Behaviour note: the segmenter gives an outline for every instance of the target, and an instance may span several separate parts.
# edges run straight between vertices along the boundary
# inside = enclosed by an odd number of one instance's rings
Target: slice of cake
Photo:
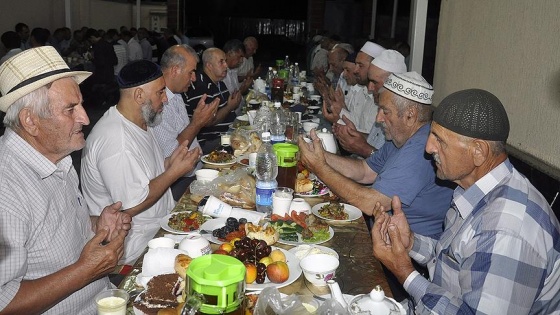
[[[178,297],[182,295],[182,285],[183,279],[176,273],[171,274],[166,274],[155,276],[149,281],[145,292],[140,295],[134,305],[137,309],[148,315],[156,315],[159,310],[167,308],[175,308],[178,304],[177,296]]]

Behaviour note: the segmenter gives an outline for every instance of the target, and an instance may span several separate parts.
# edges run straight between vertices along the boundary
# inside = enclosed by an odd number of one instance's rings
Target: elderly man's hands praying
[[[366,137],[363,133],[359,132],[353,122],[344,115],[342,117],[344,124],[337,123],[333,125],[333,132],[337,139],[339,144],[348,152],[356,153],[362,157],[366,157],[370,154],[373,147],[368,144]],[[360,152],[365,152],[365,155]]]
[[[379,202],[376,203],[373,212],[375,220],[372,230],[373,252],[375,257],[395,275],[402,285],[408,276],[415,270],[408,253],[412,247],[414,238],[402,209],[400,199],[395,195],[392,200],[393,216],[390,216]]]
[[[191,120],[191,123],[197,124],[200,128],[206,126],[211,125],[214,118],[218,109],[220,98],[215,98],[211,103],[206,103],[207,96],[205,93],[200,99],[193,113],[193,116]]]
[[[77,262],[83,272],[82,274],[84,278],[86,278],[88,283],[112,272],[118,263],[119,259],[124,255],[124,241],[128,231],[120,230],[113,236],[113,240],[105,245],[103,241],[109,237],[109,230],[101,228],[96,234],[84,247]]]
[[[100,231],[105,229],[109,231],[107,238],[103,240],[110,243],[118,235],[120,231],[124,231],[126,235],[130,229],[131,225],[132,218],[127,212],[120,211],[122,207],[122,203],[119,201],[105,207],[96,221],[94,232],[99,233]]]
[[[190,141],[186,140],[178,146],[174,151],[170,157],[166,159],[166,171],[170,171],[170,173],[177,178],[191,171],[196,165],[202,154],[201,148],[197,147],[193,148],[189,150],[189,142]]]
[[[234,109],[238,107],[241,102],[242,98],[241,93],[237,90],[230,94],[230,95],[228,98],[227,106]]]
[[[321,168],[328,167],[325,156],[325,151],[323,147],[321,139],[316,134],[315,130],[311,130],[310,133],[311,142],[306,142],[301,134],[298,140],[298,144],[300,149],[300,160],[306,168],[312,173],[319,174]]]

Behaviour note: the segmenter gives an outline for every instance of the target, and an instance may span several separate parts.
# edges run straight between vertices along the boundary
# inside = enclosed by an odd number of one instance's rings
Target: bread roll
[[[180,277],[186,280],[186,272],[190,263],[193,259],[189,256],[184,254],[180,254],[176,256],[175,260],[175,264],[174,266],[175,270]]]
[[[268,245],[272,245],[278,241],[279,237],[279,233],[276,229],[271,226],[264,227],[256,225],[249,222],[245,224],[245,230],[247,237],[253,239],[264,240]]]
[[[313,190],[313,183],[310,179],[306,178],[296,179],[295,190],[295,192],[301,193],[308,192],[312,190]]]

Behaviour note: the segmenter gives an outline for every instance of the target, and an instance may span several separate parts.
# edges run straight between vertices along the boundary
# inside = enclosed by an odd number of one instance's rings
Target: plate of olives
[[[244,237],[245,233],[244,232],[238,231],[239,225],[247,223],[247,219],[243,218],[238,219],[231,217],[227,218],[222,218],[210,219],[203,223],[200,227],[200,231],[203,237],[204,237],[211,242],[217,244],[221,244],[227,241],[227,239],[232,239],[237,237],[242,234]]]

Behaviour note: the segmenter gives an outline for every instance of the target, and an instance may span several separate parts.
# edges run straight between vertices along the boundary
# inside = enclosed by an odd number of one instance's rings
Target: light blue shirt
[[[399,149],[391,141],[387,141],[380,150],[366,160],[368,166],[378,174],[372,188],[391,198],[396,195],[400,197],[404,211],[412,230],[422,235],[437,237],[443,230],[443,220],[450,204],[453,191],[450,187],[454,184],[437,180],[432,158],[425,151],[425,147],[430,131],[430,124],[425,124]]]

